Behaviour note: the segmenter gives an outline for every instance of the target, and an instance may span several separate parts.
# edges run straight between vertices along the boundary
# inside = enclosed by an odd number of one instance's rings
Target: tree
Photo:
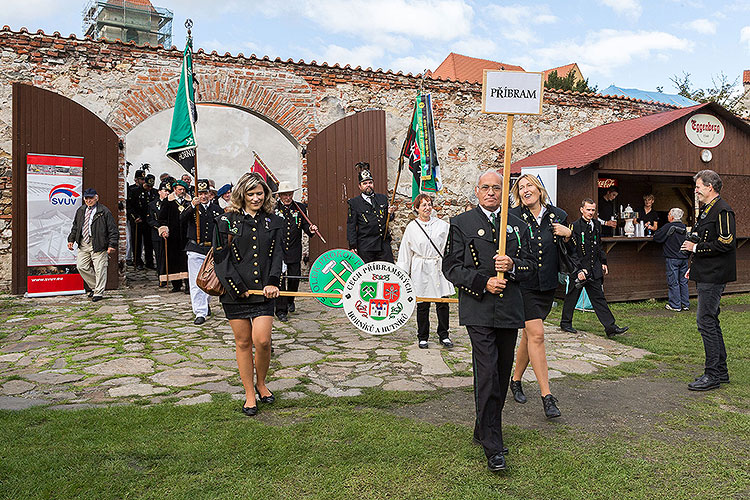
[[[704,89],[698,88],[694,88],[690,80],[690,74],[684,71],[682,76],[675,75],[670,79],[680,95],[701,103],[711,102],[715,102],[721,105],[728,110],[736,114],[739,114],[746,109],[742,102],[743,98],[748,94],[748,90],[738,90],[738,85],[739,77],[730,83],[727,76],[723,72],[716,76],[712,76],[712,87]]]
[[[558,76],[557,70],[550,72],[544,85],[546,88],[564,90],[568,90],[587,93],[594,93],[598,90],[597,86],[590,87],[588,83],[588,79],[576,81],[572,68],[565,77]]]

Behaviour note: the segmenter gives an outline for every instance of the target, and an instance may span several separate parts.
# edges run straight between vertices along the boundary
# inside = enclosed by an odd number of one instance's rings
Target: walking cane
[[[165,259],[166,283],[168,284],[170,280],[169,278],[168,259],[168,249],[167,238],[168,237],[164,236],[164,245]]]
[[[134,220],[134,226],[135,238],[133,252],[133,264],[134,268],[137,267],[137,259],[140,255],[140,252],[138,246],[138,222]]]
[[[292,200],[294,203],[297,209],[302,215],[304,218],[310,225],[314,225],[305,213],[299,206],[295,200]],[[321,241],[325,244],[327,244],[326,240],[325,240],[320,232],[316,229],[315,234],[320,237]]]

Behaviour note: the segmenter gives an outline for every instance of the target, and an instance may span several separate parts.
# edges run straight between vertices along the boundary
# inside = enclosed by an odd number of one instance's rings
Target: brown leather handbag
[[[212,247],[209,251],[200,269],[196,278],[196,283],[199,288],[209,295],[214,296],[220,296],[224,294],[225,290],[215,273],[214,248]],[[229,234],[228,237],[228,246],[231,245],[233,235]]]

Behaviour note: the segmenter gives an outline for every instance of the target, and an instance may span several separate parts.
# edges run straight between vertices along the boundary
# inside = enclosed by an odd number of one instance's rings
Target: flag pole
[[[501,205],[500,227],[498,229],[498,255],[505,255],[507,234],[506,229],[507,225],[509,198],[510,169],[511,163],[512,135],[514,121],[514,114],[507,114],[505,146],[504,156],[503,179]],[[504,273],[498,271],[497,278],[504,279]]]
[[[194,164],[193,175],[195,187],[195,196],[197,200],[199,195],[198,186],[198,172],[197,149],[197,143],[196,145],[194,159]],[[199,246],[201,243],[200,216],[198,207],[195,207],[196,239],[197,243]],[[185,21],[185,26],[187,29],[188,44],[192,41],[192,35],[191,37],[193,22],[190,18]],[[194,75],[189,84],[193,86]],[[192,44],[191,46],[191,53],[192,51]]]

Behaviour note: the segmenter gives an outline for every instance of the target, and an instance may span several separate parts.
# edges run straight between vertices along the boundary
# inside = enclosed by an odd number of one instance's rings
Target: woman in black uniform
[[[544,339],[544,320],[550,312],[558,282],[558,239],[563,238],[567,242],[573,232],[567,227],[567,213],[551,204],[546,190],[536,176],[522,175],[512,188],[514,207],[510,211],[529,225],[532,253],[535,257],[538,273],[533,279],[520,282],[524,303],[525,323],[516,358],[515,370],[510,383],[514,398],[519,404],[527,401],[521,386],[521,378],[530,361],[540,387],[545,414],[549,418],[559,417],[561,414],[550,391]]]
[[[219,299],[235,336],[237,362],[246,397],[242,412],[251,417],[257,413],[256,392],[262,403],[271,403],[276,399],[266,386],[265,379],[269,367],[274,306],[274,299],[279,296],[279,283],[282,267],[282,236],[283,220],[273,213],[274,202],[269,187],[258,173],[245,173],[234,188],[226,213],[217,217],[214,234],[215,268],[216,274],[226,291]],[[254,290],[260,290],[263,294],[250,294]],[[255,345],[255,358],[253,362],[252,349]],[[254,370],[257,382],[253,384]]]

